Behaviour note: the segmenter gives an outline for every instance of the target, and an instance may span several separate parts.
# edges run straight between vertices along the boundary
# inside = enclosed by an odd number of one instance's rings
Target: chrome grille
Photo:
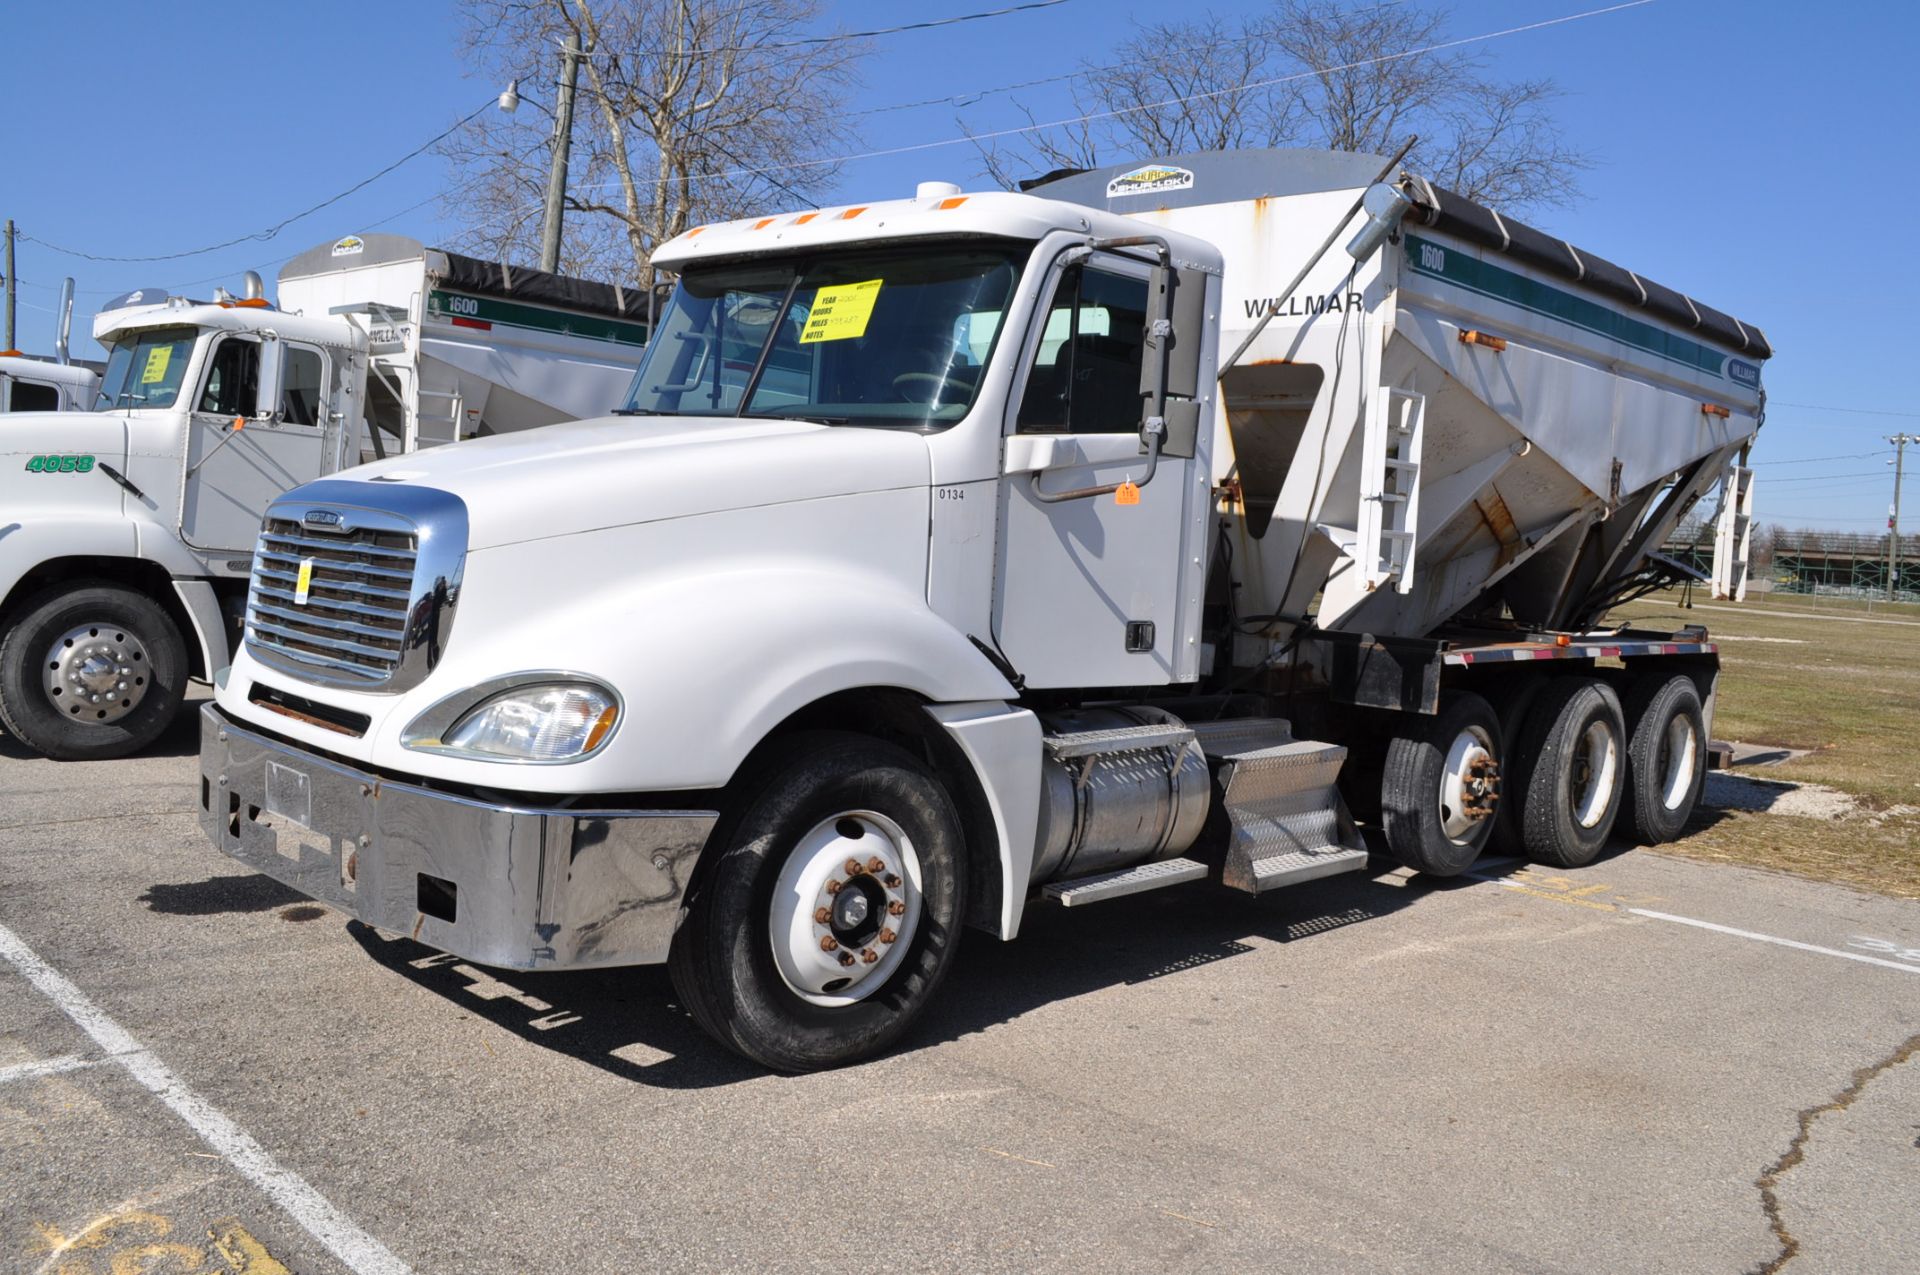
[[[405,657],[418,543],[415,532],[361,527],[336,532],[317,529],[269,512],[255,552],[247,614],[247,641],[256,651],[332,674],[331,680],[369,688],[391,682]],[[299,580],[304,565],[309,573],[307,596],[300,597]]]

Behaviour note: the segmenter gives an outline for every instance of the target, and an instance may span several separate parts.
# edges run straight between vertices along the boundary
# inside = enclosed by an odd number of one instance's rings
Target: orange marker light
[[[1723,418],[1730,418],[1731,412],[1728,407],[1712,403],[1702,403],[1701,408],[1702,414]]]
[[[941,200],[936,206],[936,210],[951,210],[959,207],[967,201],[968,196],[956,196]]]
[[[771,217],[758,220],[752,228],[755,230],[761,230],[774,223],[776,219]]]
[[[856,206],[845,211],[840,215],[840,219],[851,219],[856,217],[865,211],[868,206]]]
[[[803,225],[816,218],[820,214],[816,211],[806,213],[801,215],[796,218],[793,224],[798,225]]]
[[[1458,338],[1461,343],[1482,347],[1495,352],[1504,351],[1507,347],[1507,340],[1476,330],[1461,331]]]
[[[602,712],[589,731],[583,752],[592,752],[610,733],[617,718],[618,711],[616,707],[610,704]]]

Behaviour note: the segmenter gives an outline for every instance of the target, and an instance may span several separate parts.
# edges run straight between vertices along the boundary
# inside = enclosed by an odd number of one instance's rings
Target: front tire
[[[1528,725],[1518,752],[1529,760],[1520,824],[1526,855],[1538,863],[1565,868],[1585,866],[1603,850],[1620,806],[1627,764],[1621,703],[1611,687],[1595,679],[1568,676],[1547,683],[1528,713]]]
[[[48,757],[63,760],[97,760],[122,756],[151,744],[172,721],[184,697],[189,655],[179,629],[165,611],[148,596],[119,585],[91,581],[53,586],[28,600],[0,642],[0,724],[23,743]]]
[[[890,744],[845,732],[813,732],[779,742],[728,795],[737,815],[719,824],[669,956],[670,970],[678,996],[704,1030],[726,1045],[769,1068],[787,1072],[813,1071],[857,1062],[889,1048],[911,1026],[950,967],[963,917],[965,880],[960,823],[945,789],[912,755]]]
[[[1479,857],[1493,829],[1498,800],[1503,749],[1499,720],[1485,699],[1466,691],[1447,694],[1436,717],[1419,719],[1404,733],[1397,733],[1389,743],[1381,789],[1382,825],[1390,851],[1405,865],[1423,873],[1450,877],[1466,870]]]
[[[1661,845],[1680,836],[1695,807],[1704,782],[1707,754],[1704,718],[1698,690],[1691,678],[1681,674],[1665,678],[1656,674],[1645,677],[1631,689],[1625,711],[1631,731],[1628,748],[1628,776],[1623,808],[1635,838],[1643,845]]]

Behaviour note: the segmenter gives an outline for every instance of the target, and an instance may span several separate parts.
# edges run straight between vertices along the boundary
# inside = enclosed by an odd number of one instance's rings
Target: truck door
[[[266,507],[280,492],[320,476],[323,454],[324,391],[328,384],[325,354],[316,347],[288,342],[268,342],[272,354],[284,356],[279,407],[269,415],[256,416],[262,341],[250,335],[221,335],[209,358],[191,417],[187,477],[181,515],[182,538],[197,548],[245,553],[251,551]]]
[[[1176,680],[1175,641],[1180,641],[1182,546],[1194,460],[1164,455],[1152,480],[1136,490],[1049,503],[1041,495],[1143,478],[1141,373],[1149,317],[1150,267],[1128,258],[1100,253],[1056,269],[1049,305],[1023,355],[1024,383],[1010,412],[995,599],[995,632],[1001,651],[1031,687],[1157,685]]]

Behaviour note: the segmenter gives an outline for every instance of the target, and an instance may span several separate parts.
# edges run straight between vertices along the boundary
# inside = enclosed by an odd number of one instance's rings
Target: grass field
[[[1715,603],[1699,597],[1686,609],[1677,593],[1652,596],[1614,612],[1613,618],[1664,628],[1702,623],[1721,646],[1722,669],[1713,734],[1719,739],[1808,750],[1807,756],[1741,772],[1765,779],[1801,781],[1829,786],[1854,798],[1850,810],[1832,817],[1812,818],[1775,813],[1701,809],[1685,838],[1663,849],[1686,856],[1774,868],[1908,898],[1920,898],[1920,613],[1920,608],[1891,608],[1829,598],[1756,596],[1743,603]]]

